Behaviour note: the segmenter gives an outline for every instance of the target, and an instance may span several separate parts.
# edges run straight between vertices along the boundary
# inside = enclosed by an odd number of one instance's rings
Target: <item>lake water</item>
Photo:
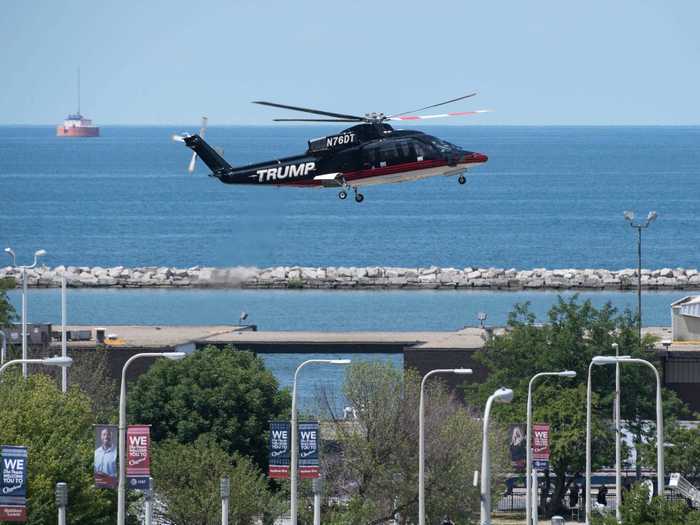
[[[194,177],[185,173],[190,151],[169,139],[171,133],[183,131],[179,127],[103,127],[101,138],[69,140],[54,137],[52,127],[0,127],[0,242],[16,249],[20,264],[29,262],[37,247],[48,250],[47,265],[171,265],[175,266],[290,265],[485,266],[527,268],[603,267],[612,269],[636,266],[636,236],[621,215],[628,208],[642,215],[657,209],[660,218],[644,233],[644,267],[697,267],[700,237],[700,127],[510,127],[438,126],[421,129],[471,150],[489,154],[489,163],[474,169],[467,185],[461,187],[454,178],[434,178],[418,182],[365,188],[365,202],[339,201],[335,191],[228,186],[205,176],[206,168],[201,163]],[[304,151],[308,138],[321,136],[338,128],[304,127],[211,127],[206,139],[224,148],[226,157],[234,166]]]

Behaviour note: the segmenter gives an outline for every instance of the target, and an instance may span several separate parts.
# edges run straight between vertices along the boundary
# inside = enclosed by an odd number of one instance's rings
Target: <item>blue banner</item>
[[[303,422],[298,424],[299,450],[299,474],[300,478],[314,478],[320,476],[319,452],[319,447],[320,435],[318,422]]]
[[[270,426],[269,451],[269,477],[274,478],[286,478],[289,476],[291,441],[290,421],[271,421]]]
[[[28,455],[26,447],[20,446],[1,446],[0,451],[0,521],[26,521],[27,472],[27,465]]]

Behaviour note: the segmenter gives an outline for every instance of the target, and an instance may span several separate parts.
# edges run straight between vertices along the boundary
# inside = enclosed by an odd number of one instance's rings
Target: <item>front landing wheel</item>
[[[460,185],[464,185],[466,183],[466,179],[464,175],[460,175],[458,178],[458,181]]]
[[[343,190],[339,192],[338,196],[341,200],[345,200],[347,197],[347,192]]]
[[[363,194],[359,193],[358,192],[355,196],[355,198],[356,202],[360,203],[361,202],[365,199],[364,198]]]

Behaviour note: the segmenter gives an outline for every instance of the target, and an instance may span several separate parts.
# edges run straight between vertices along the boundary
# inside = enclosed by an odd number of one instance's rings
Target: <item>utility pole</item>
[[[55,493],[56,503],[58,510],[58,525],[66,525],[66,508],[68,504],[68,493],[67,484],[63,482],[57,482],[55,489]]]
[[[229,508],[230,488],[230,480],[227,476],[220,479],[220,486],[221,508],[221,521],[222,525],[228,525]]]
[[[313,525],[321,525],[321,501],[323,486],[322,478],[314,478],[312,482],[312,487],[314,499],[314,504]]]
[[[634,223],[635,215],[632,211],[624,211],[624,217],[629,223],[631,227],[637,229],[638,236],[637,247],[638,262],[637,275],[638,279],[637,288],[638,310],[637,315],[638,333],[640,348],[642,351],[642,318],[641,295],[641,252],[642,230],[648,228],[651,223],[656,219],[658,215],[656,211],[650,211],[647,216],[646,220],[642,223]]]

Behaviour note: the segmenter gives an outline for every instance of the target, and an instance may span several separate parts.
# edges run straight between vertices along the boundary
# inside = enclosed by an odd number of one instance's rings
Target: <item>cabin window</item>
[[[436,160],[441,158],[441,157],[438,151],[431,143],[427,142],[419,141],[415,141],[413,145],[417,148],[421,147],[423,154],[423,160]]]
[[[368,169],[373,168],[378,166],[378,156],[379,144],[369,144],[362,149],[362,163],[363,169]]]

